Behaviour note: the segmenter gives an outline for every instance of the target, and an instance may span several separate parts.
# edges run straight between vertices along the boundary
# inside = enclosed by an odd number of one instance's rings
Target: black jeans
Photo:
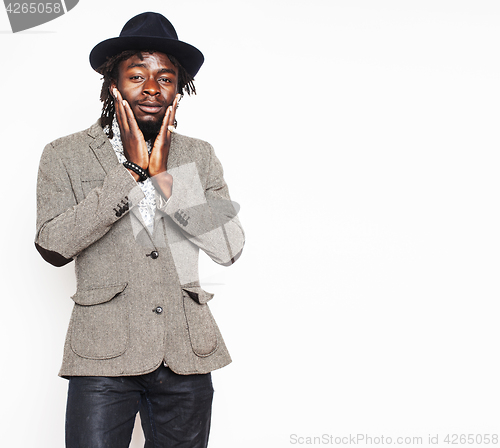
[[[146,442],[144,448],[206,448],[209,436],[213,390],[210,373],[198,375],[178,375],[163,365],[155,371],[145,375],[126,377],[70,377],[69,384],[66,417],[66,448],[125,448],[129,447],[136,415],[139,411]]]

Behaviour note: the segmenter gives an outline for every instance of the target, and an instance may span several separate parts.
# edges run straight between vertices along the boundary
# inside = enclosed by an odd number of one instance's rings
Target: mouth
[[[155,114],[159,113],[162,109],[163,108],[162,104],[158,103],[148,102],[143,102],[145,103],[140,103],[139,102],[138,107],[143,113],[150,114]]]

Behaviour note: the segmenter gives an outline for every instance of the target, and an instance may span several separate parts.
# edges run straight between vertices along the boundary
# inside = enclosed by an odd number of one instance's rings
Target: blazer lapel
[[[179,161],[178,141],[177,134],[173,133],[171,138],[171,142],[169,152],[167,164],[167,169],[169,169],[178,165]]]
[[[119,163],[117,157],[107,136],[102,129],[98,121],[89,130],[88,134],[92,139],[89,145],[105,172],[107,173],[115,167]]]

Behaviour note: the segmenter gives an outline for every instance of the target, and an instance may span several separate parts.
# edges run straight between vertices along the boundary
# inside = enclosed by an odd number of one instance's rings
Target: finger
[[[168,117],[166,117],[166,131],[165,142],[164,144],[167,150],[168,151],[169,151],[171,142],[172,134],[172,132],[169,127],[174,125],[175,113],[175,107],[170,105],[168,113]]]
[[[162,125],[159,132],[154,144],[153,151],[156,147],[160,148],[164,145],[167,140],[166,139],[170,133],[168,130],[168,125],[170,121],[171,108],[170,105],[167,109],[165,114],[163,118]]]
[[[165,146],[166,144],[169,149],[171,140],[172,132],[170,126],[174,126],[173,125],[174,122],[172,117],[175,115],[175,110],[173,106],[169,106],[168,111],[168,112],[165,117],[163,126],[165,131]]]
[[[129,125],[129,130],[130,130],[132,134],[137,134],[137,136],[141,135],[142,137],[142,132],[139,127],[136,120],[135,116],[128,102],[129,101],[123,100],[123,107],[128,125]]]
[[[163,119],[161,128],[158,137],[165,135],[170,138],[171,132],[168,126],[173,126],[175,122],[175,111],[177,107],[181,95],[177,94],[171,106],[168,107]]]
[[[173,102],[172,107],[172,113],[170,114],[170,118],[169,125],[171,125],[173,126],[175,122],[175,115],[177,107],[181,97],[181,94],[177,94]]]
[[[113,88],[113,92],[115,99],[115,108],[116,116],[120,130],[122,134],[126,134],[130,132],[130,128],[128,122],[124,106],[124,101],[120,93],[117,88]]]
[[[167,160],[170,147],[171,133],[168,129],[168,124],[170,121],[170,116],[172,112],[172,106],[169,106],[165,114],[160,131],[157,136],[154,143],[151,154],[150,165],[152,161],[153,168],[158,168],[166,165]]]

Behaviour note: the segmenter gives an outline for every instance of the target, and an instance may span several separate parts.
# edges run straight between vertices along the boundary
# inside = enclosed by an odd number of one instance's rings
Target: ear
[[[113,89],[117,88],[117,85],[115,80],[111,80],[110,84],[109,89],[108,88],[110,94],[114,97],[113,93]]]

